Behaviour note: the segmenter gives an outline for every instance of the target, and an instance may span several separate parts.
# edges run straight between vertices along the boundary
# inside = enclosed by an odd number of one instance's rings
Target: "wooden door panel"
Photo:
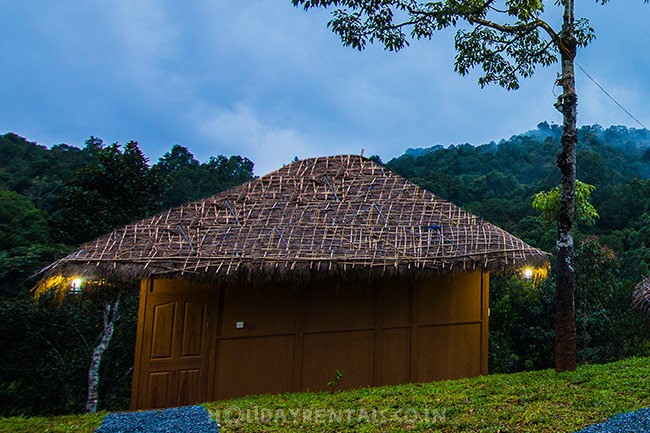
[[[201,381],[204,375],[200,369],[188,369],[179,371],[178,384],[178,405],[182,406],[197,403],[197,396],[203,396],[205,391],[202,391],[203,385]]]
[[[327,389],[337,370],[344,372],[337,389],[346,389],[364,386],[426,381],[471,376],[487,372],[488,278],[475,273],[456,276],[438,276],[415,281],[409,286],[398,280],[390,280],[378,285],[318,283],[313,286],[248,287],[244,285],[228,285],[217,288],[181,280],[156,280],[143,283],[139,316],[136,367],[134,374],[133,409],[186,405],[247,394]]]
[[[161,371],[157,372],[149,373],[147,380],[147,407],[156,408],[166,407],[170,405],[171,398],[172,372],[170,371]]]
[[[437,380],[456,379],[466,377],[473,377],[481,374],[481,323],[468,324],[422,327],[418,331],[419,348],[418,353],[418,369],[416,378],[418,382]]]
[[[176,308],[176,302],[168,302],[157,305],[153,305],[151,316],[153,321],[151,337],[151,352],[150,359],[165,358],[170,358],[172,355],[172,348],[174,340],[174,327]]]
[[[365,331],[333,332],[310,334],[304,335],[303,352],[302,383],[302,391],[319,391],[327,389],[329,382],[335,379],[336,371],[339,370],[343,374],[337,388],[343,390],[369,386],[373,386],[374,347],[375,331]]]
[[[418,280],[415,293],[416,319],[419,324],[442,324],[480,321],[482,316],[481,293],[482,288],[480,272],[448,275],[440,275]]]
[[[273,336],[267,337],[232,339],[221,340],[217,344],[215,358],[217,362],[214,387],[216,392],[215,398],[221,399],[250,394],[278,393],[293,390],[293,367],[295,336]]]
[[[369,329],[375,327],[376,313],[374,299],[375,295],[369,285],[336,287],[325,283],[306,290],[305,296],[304,317],[305,323],[304,332],[313,332],[343,331],[357,329]]]
[[[381,374],[379,385],[394,385],[409,382],[409,377],[411,334],[411,328],[392,329],[383,331],[382,341]]]
[[[206,303],[192,302],[186,302],[181,343],[180,357],[194,357],[202,355],[203,338],[204,336],[203,332],[205,325]]]

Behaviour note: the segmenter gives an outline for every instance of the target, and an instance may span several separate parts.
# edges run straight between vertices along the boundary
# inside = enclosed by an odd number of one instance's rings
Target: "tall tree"
[[[480,67],[484,73],[479,79],[480,86],[495,83],[509,90],[518,89],[520,78],[530,77],[538,66],[547,66],[560,60],[561,72],[557,84],[563,88],[555,106],[563,115],[562,150],[557,159],[562,178],[558,213],[555,365],[557,371],[574,370],[576,365],[575,293],[573,230],[575,199],[577,125],[577,102],[574,67],[578,48],[585,46],[595,37],[587,19],[575,19],[574,0],[444,0],[424,2],[416,0],[292,0],[293,6],[302,6],[307,10],[315,7],[334,8],[328,26],[341,37],[343,44],[362,51],[368,43],[378,42],[391,51],[399,51],[408,45],[408,35],[404,32],[410,30],[410,37],[416,39],[431,39],[438,30],[463,25],[456,33],[455,44],[457,52],[455,70],[464,76],[473,68]],[[561,7],[563,16],[562,27],[556,28],[542,17],[547,5]],[[602,5],[610,0],[595,0]]]
[[[169,177],[171,184],[170,190],[166,193],[163,202],[163,207],[171,207],[213,195],[226,189],[243,183],[253,178],[253,163],[247,158],[235,155],[228,157],[221,155],[211,156],[207,162],[199,163],[188,149],[179,145],[174,145],[170,152],[165,153],[152,168],[153,172]]]
[[[62,194],[61,207],[55,215],[54,221],[59,239],[68,244],[78,244],[94,238],[128,222],[142,218],[160,210],[164,195],[168,189],[168,178],[150,169],[147,159],[134,141],[128,142],[123,149],[117,143],[104,147],[100,139],[92,137],[86,143],[85,150],[92,154],[92,161],[77,171],[67,183]]]

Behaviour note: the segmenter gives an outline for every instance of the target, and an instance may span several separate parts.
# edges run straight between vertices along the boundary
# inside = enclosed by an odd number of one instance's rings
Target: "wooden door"
[[[208,400],[209,351],[208,347],[210,328],[215,308],[212,306],[213,291],[210,287],[181,280],[156,280],[143,282],[141,291],[140,310],[136,351],[136,368],[134,374],[132,409],[168,407],[188,405]]]

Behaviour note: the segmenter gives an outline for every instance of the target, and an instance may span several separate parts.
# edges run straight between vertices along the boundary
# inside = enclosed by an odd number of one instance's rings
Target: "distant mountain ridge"
[[[615,125],[605,128],[597,124],[581,126],[578,131],[579,139],[589,136],[595,137],[606,144],[614,147],[643,150],[650,148],[650,131],[643,129],[630,128],[625,126]],[[473,146],[476,147],[484,147],[493,148],[498,145],[518,137],[528,137],[540,141],[545,141],[546,139],[559,140],[562,132],[562,126],[544,121],[538,124],[536,129],[531,130],[518,134],[512,136],[509,140],[501,139],[498,144],[493,141],[489,143]],[[427,148],[408,148],[403,155],[417,157],[444,149],[448,147],[466,145],[464,144],[459,144],[447,146],[441,144],[437,144]]]

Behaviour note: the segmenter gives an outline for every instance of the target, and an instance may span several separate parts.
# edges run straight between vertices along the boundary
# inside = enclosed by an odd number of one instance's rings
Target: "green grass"
[[[470,379],[363,389],[339,393],[295,394],[250,397],[211,403],[205,405],[224,427],[223,432],[325,432],[375,432],[396,431],[431,432],[571,432],[593,423],[602,421],[615,414],[650,406],[650,358],[636,358],[605,365],[582,366],[575,372],[558,374],[551,370],[503,375],[493,375]]]
[[[106,414],[104,411],[96,414],[72,415],[52,417],[20,417],[0,418],[0,432],[25,433],[93,433],[100,425],[101,421]]]
[[[572,432],[593,423],[600,422],[615,414],[650,406],[650,358],[634,358],[605,365],[580,366],[576,372],[558,374],[551,370],[503,375],[494,375],[462,380],[372,388],[332,393],[302,393],[248,397],[204,404],[223,427],[223,432],[400,432]],[[55,418],[0,418],[0,431],[25,432],[92,432],[99,424],[100,416],[72,416]]]

